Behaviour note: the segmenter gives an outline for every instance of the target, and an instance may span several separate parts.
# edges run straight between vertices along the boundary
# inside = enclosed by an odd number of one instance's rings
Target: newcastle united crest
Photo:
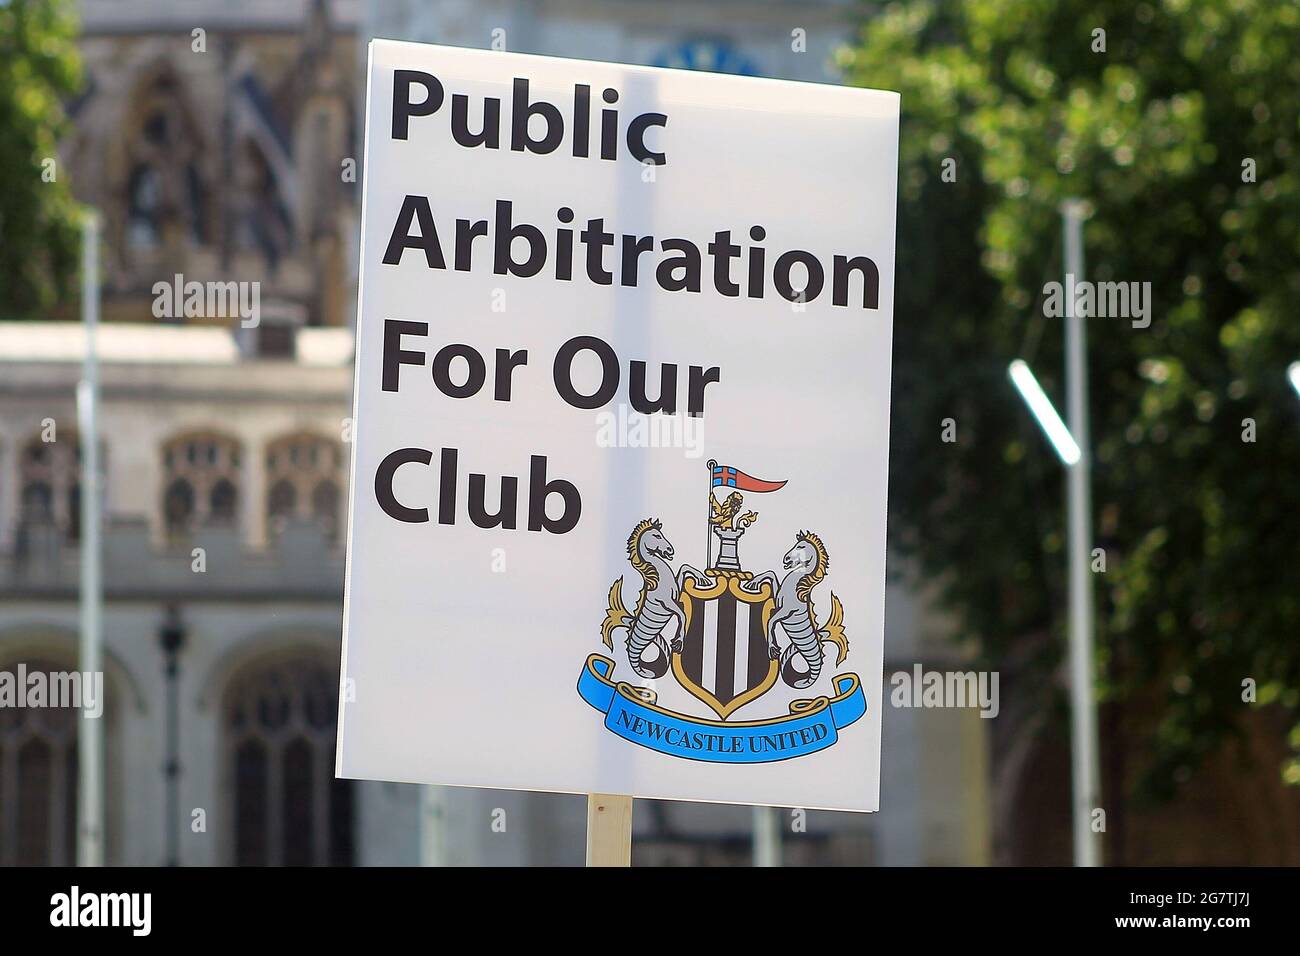
[[[765,493],[782,489],[785,481],[765,481],[710,460],[709,554],[703,571],[683,562],[675,566],[676,550],[659,520],[643,519],[631,531],[627,544],[628,561],[640,578],[640,589],[630,609],[625,602],[622,576],[612,584],[600,633],[605,647],[613,650],[615,634],[621,636],[632,671],[645,682],[671,675],[700,705],[700,715],[678,713],[660,706],[655,689],[614,678],[615,660],[597,653],[589,656],[577,686],[582,698],[605,715],[606,728],[629,741],[669,755],[710,762],[757,763],[788,759],[823,750],[836,742],[839,732],[865,714],[866,703],[857,674],[833,671],[845,662],[849,649],[840,599],[830,592],[826,616],[819,619],[815,592],[830,570],[830,557],[820,534],[798,531],[779,569],[754,573],[741,566],[739,542],[759,514],[745,508],[742,492]],[[759,718],[762,699],[778,682],[808,695],[789,703],[788,712]]]

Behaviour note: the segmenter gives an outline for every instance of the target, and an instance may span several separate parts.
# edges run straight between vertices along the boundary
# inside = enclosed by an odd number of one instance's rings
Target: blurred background
[[[1300,482],[1300,398],[1286,371],[1300,356],[1300,172],[1300,7],[1261,0],[999,0],[873,4],[820,0],[0,0],[0,670],[77,670],[82,486],[75,396],[85,350],[79,279],[81,211],[101,216],[100,466],[104,523],[105,859],[109,864],[581,864],[585,798],[333,780],[367,41],[376,37],[901,90],[903,110],[885,673],[881,813],[868,815],[779,809],[762,818],[783,864],[1069,864],[1071,855],[1064,472],[1006,377],[1010,360],[1024,358],[1063,408],[1063,321],[1044,313],[1045,283],[1062,279],[1061,200],[1083,198],[1088,277],[1152,284],[1151,324],[1089,318],[1096,651],[1103,847],[1107,864],[1300,864]],[[74,862],[79,718],[74,710],[0,708],[0,865]],[[635,865],[749,865],[756,854],[751,808],[636,801]],[[889,675],[923,671],[999,673],[999,710],[896,707]],[[183,281],[259,283],[261,322],[160,307],[155,284]]]

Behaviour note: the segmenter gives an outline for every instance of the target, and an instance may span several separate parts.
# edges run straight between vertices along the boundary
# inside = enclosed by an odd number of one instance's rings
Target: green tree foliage
[[[1269,0],[971,0],[949,4],[915,0],[877,10],[842,61],[852,83],[902,92],[891,535],[912,550],[991,661],[1031,659],[1050,667],[1063,647],[1065,575],[1063,471],[1007,381],[1007,362],[1024,356],[1062,410],[1063,323],[1044,315],[1044,284],[1062,277],[1060,202],[1077,195],[1092,204],[1085,235],[1087,279],[1151,282],[1154,302],[1150,328],[1100,316],[1088,319],[1095,525],[1108,570],[1097,575],[1100,693],[1113,700],[1156,695],[1160,721],[1151,730],[1146,783],[1166,793],[1243,723],[1243,680],[1256,681],[1259,705],[1290,714],[1292,748],[1300,743],[1300,401],[1287,384],[1286,370],[1300,349],[1300,6]],[[941,419],[957,420],[957,444],[940,442]],[[1281,768],[1287,781],[1300,784],[1300,760]],[[944,159],[956,159],[956,182],[943,181]],[[1244,419],[1254,420],[1255,442],[1243,441]]]
[[[73,39],[75,27],[67,0],[0,0],[0,318],[37,317],[65,292],[77,260],[76,206],[62,169],[45,161],[56,159],[57,142],[64,129],[63,102],[79,88],[79,66]]]

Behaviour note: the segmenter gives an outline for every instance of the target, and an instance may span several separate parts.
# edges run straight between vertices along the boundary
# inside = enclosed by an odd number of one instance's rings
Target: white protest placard
[[[899,99],[895,93],[382,41],[370,44],[350,515],[337,770],[341,776],[427,783],[858,810],[878,808],[887,474]]]

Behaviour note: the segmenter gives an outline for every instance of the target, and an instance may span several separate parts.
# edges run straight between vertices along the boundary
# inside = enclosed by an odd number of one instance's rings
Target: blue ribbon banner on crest
[[[605,728],[629,741],[667,755],[714,763],[764,763],[794,758],[826,749],[838,740],[838,732],[858,720],[866,711],[866,701],[857,674],[847,673],[833,677],[835,696],[793,701],[789,714],[763,720],[727,722],[700,719],[659,708],[653,690],[611,680],[614,660],[594,653],[587,660],[576,687],[583,700],[605,715]]]

